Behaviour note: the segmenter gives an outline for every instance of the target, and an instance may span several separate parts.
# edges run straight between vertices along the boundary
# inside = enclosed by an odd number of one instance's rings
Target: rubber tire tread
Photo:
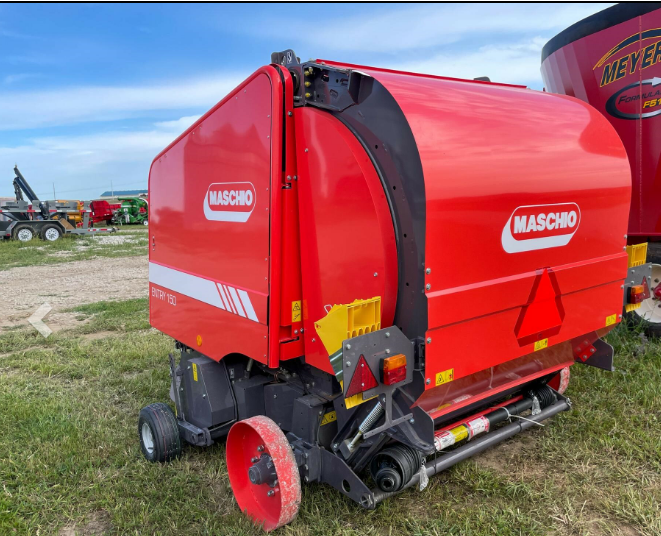
[[[181,452],[181,440],[176,418],[172,410],[167,404],[161,403],[155,403],[145,407],[140,411],[138,423],[138,433],[140,440],[141,450],[143,454],[148,461],[161,463],[168,462],[180,456]],[[154,452],[151,454],[147,451],[143,443],[141,430],[142,425],[146,422],[151,429],[154,440]]]

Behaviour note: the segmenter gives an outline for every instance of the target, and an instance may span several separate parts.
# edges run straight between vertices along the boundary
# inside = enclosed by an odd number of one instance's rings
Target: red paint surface
[[[390,326],[394,316],[397,287],[397,254],[392,219],[381,183],[365,150],[350,131],[336,119],[327,113],[313,108],[297,108],[294,112],[296,123],[300,227],[306,362],[328,373],[333,373],[328,354],[315,330],[314,323],[326,315],[325,306],[350,303],[357,299],[368,299],[381,296],[382,326]]]
[[[547,336],[550,347],[604,326],[606,317],[621,310],[621,286],[628,265],[624,250],[631,188],[627,154],[615,130],[597,110],[577,99],[510,86],[417,75],[360,67],[361,71],[375,77],[389,90],[406,116],[415,137],[423,167],[427,208],[425,266],[432,270],[426,277],[429,321],[425,376],[431,380],[426,389],[433,389],[436,373],[453,368],[456,380],[532,353],[535,337],[532,333],[523,347],[514,332],[522,308],[527,305],[538,271],[547,268],[556,274],[559,297],[566,313],[557,334]],[[506,254],[501,241],[502,231],[517,207],[574,203],[580,207],[580,223],[567,246]],[[538,339],[547,338],[542,329]]]
[[[661,61],[654,62],[654,43],[661,41],[661,37],[637,41],[625,47],[601,63],[602,58],[612,49],[625,39],[649,30],[661,27],[661,10],[656,10],[572,42],[547,57],[542,65],[542,74],[547,91],[572,96],[589,103],[605,116],[616,129],[625,146],[630,161],[633,187],[628,232],[630,236],[649,237],[661,237],[661,127],[661,114],[646,118],[626,119],[610,113],[607,108],[607,103],[610,98],[622,91],[616,98],[620,112],[638,115],[661,110],[661,85],[641,84],[643,80],[653,80],[661,75]],[[601,85],[605,69],[616,61],[629,57],[622,78]],[[632,71],[631,55],[640,54]],[[654,101],[654,106],[644,106]]]
[[[264,416],[256,416],[239,422],[233,425],[228,435],[226,450],[226,459],[230,483],[239,507],[259,526],[269,532],[292,521],[297,515],[301,500],[301,488],[299,472],[291,447],[283,432],[272,420]],[[247,470],[253,465],[252,458],[261,456],[266,453],[271,457],[275,467],[277,478],[277,484],[273,489],[267,484],[255,485],[250,482]],[[267,494],[272,489],[275,493],[270,498]],[[257,447],[264,447],[263,451]]]

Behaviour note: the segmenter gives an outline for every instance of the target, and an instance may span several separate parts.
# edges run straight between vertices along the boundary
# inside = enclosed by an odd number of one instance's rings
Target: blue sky
[[[554,35],[571,24],[612,4],[263,4],[257,5],[223,4],[0,4],[0,197],[13,195],[11,180],[15,162],[41,198],[51,198],[54,182],[58,198],[94,198],[113,184],[115,189],[145,188],[151,159],[167,144],[257,67],[268,63],[272,51],[293,48],[302,59],[321,58],[458,77],[489,76],[495,81],[525,84],[539,90],[542,86],[539,70],[541,47]]]

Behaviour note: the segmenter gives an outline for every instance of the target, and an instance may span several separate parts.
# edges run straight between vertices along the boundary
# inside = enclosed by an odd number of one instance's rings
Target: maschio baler
[[[143,454],[151,461],[168,461],[180,453],[182,441],[204,447],[227,436],[226,454],[229,477],[239,507],[268,531],[289,522],[297,515],[302,482],[325,482],[368,509],[405,488],[424,488],[430,476],[571,407],[563,394],[575,361],[611,370],[614,351],[600,338],[621,320],[623,283],[627,270],[626,235],[631,185],[627,155],[614,129],[600,113],[578,99],[533,91],[517,86],[421,75],[325,61],[302,63],[291,50],[272,55],[272,64],[259,69],[155,158],[150,173],[150,324],[176,339],[179,355],[170,359],[175,414],[163,403],[142,409],[138,427]]]

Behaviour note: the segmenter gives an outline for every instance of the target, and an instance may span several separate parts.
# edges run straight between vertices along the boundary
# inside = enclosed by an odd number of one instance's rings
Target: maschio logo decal
[[[237,222],[246,222],[249,218],[253,211],[256,203],[256,192],[252,183],[248,182],[232,182],[228,183],[214,183],[210,185],[205,196],[204,203],[204,214],[207,219],[214,221]]]
[[[501,239],[504,250],[508,253],[515,253],[563,246],[567,245],[577,230],[580,223],[581,215],[579,206],[575,203],[563,203],[559,204],[523,206],[516,208],[503,228]]]

